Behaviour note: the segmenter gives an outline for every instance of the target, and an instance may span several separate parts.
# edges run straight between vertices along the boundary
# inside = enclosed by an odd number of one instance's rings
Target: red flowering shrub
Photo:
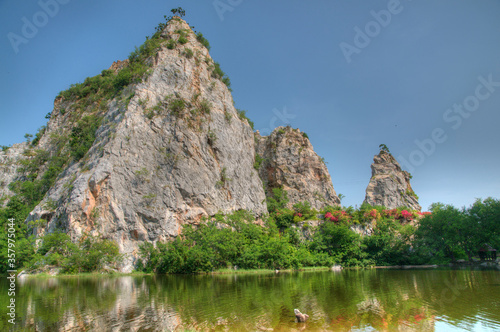
[[[346,213],[348,212],[344,211],[334,211],[332,212],[327,212],[324,216],[325,220],[328,220],[336,222],[341,221],[349,221],[351,218],[351,216]]]
[[[423,216],[430,215],[433,213],[431,212],[417,212],[418,215]]]
[[[391,217],[397,219],[401,216],[398,210],[396,209],[393,209],[389,210],[383,210],[383,213],[382,213],[384,217]]]
[[[373,209],[369,211],[364,213],[364,218],[368,220],[368,221],[374,219],[380,219],[381,215],[377,210],[378,209]]]
[[[401,216],[405,219],[410,220],[412,220],[413,216],[414,215],[410,212],[406,210],[402,210],[401,212]]]

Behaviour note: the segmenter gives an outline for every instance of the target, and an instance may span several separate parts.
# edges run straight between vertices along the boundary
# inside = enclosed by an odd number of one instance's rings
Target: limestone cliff
[[[402,170],[399,164],[391,154],[382,150],[378,155],[374,156],[374,161],[371,166],[372,172],[371,178],[366,190],[366,194],[364,202],[373,205],[381,205],[391,209],[399,207],[406,207],[420,211],[421,207],[418,203],[418,197],[414,192],[410,184],[410,174]]]
[[[104,104],[87,106],[82,114],[80,102],[58,97],[46,130],[38,146],[46,150],[53,150],[58,143],[64,144],[69,134],[75,136],[75,128],[96,117],[101,117],[93,144],[80,161],[72,163],[63,171],[45,197],[29,216],[28,220],[48,219],[47,227],[35,230],[39,234],[61,228],[77,239],[86,233],[103,235],[116,241],[128,258],[126,270],[131,269],[138,244],[142,241],[157,242],[177,236],[185,223],[198,223],[204,217],[223,212],[246,209],[258,216],[266,212],[265,195],[261,181],[253,166],[255,157],[253,132],[247,121],[237,115],[229,89],[214,72],[216,66],[205,47],[199,42],[187,23],[180,19],[173,19],[162,33],[162,39],[167,41],[154,56],[148,59],[151,63],[150,75],[142,82],[125,88],[121,95]],[[128,65],[126,61],[109,69],[117,71]]]
[[[299,202],[309,202],[313,208],[320,209],[327,205],[338,205],[340,201],[333,187],[331,178],[325,163],[315,152],[307,136],[299,130],[288,127],[278,127],[268,136],[262,137],[257,130],[255,134],[257,158],[260,176],[268,193],[274,188],[281,187],[287,192],[290,206]]]
[[[34,194],[21,196],[27,205],[36,205],[27,218],[32,233],[38,236],[58,230],[69,233],[74,241],[89,234],[115,240],[125,257],[123,271],[131,271],[137,257],[138,245],[145,241],[154,243],[177,237],[183,224],[199,224],[203,219],[219,212],[226,213],[241,209],[250,210],[257,217],[267,213],[265,189],[282,185],[288,192],[291,203],[308,200],[315,208],[339,203],[326,167],[313,150],[310,142],[300,131],[289,128],[279,128],[266,138],[254,133],[246,118],[234,108],[227,78],[210,56],[204,39],[193,32],[187,23],[175,16],[127,60],[115,62],[109,69],[62,92],[56,99],[46,127],[37,134],[36,142],[16,145],[0,154],[2,165],[0,194],[6,203],[12,193],[6,185],[17,180],[17,194],[30,191]],[[256,151],[265,159],[259,172],[255,167]],[[31,181],[29,186],[22,186],[25,179]]]
[[[278,187],[287,191],[290,207],[299,202],[309,202],[314,209],[341,204],[324,161],[315,152],[306,134],[289,127],[278,127],[267,137],[253,131],[244,114],[235,109],[229,86],[229,80],[210,56],[208,41],[193,32],[187,23],[177,16],[165,24],[160,24],[155,34],[125,60],[114,62],[110,68],[60,93],[55,100],[49,122],[37,134],[33,141],[17,144],[0,152],[0,207],[11,202],[14,208],[22,207],[22,220],[30,209],[26,222],[30,233],[38,236],[57,231],[67,232],[75,242],[89,235],[115,240],[124,256],[123,272],[132,271],[140,243],[170,240],[179,235],[183,225],[196,225],[219,212],[228,213],[242,209],[251,211],[257,218],[267,213],[266,194]],[[410,177],[389,153],[382,151],[374,160],[371,179],[364,202],[391,208],[402,206],[420,210],[416,196],[410,185]],[[369,235],[371,229],[358,227],[356,232]]]

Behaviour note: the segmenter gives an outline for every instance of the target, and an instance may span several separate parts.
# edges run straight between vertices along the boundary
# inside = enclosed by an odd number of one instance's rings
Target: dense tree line
[[[268,198],[269,214],[258,223],[250,212],[242,210],[227,215],[219,214],[205,220],[196,227],[189,225],[184,226],[182,235],[170,242],[153,244],[147,242],[141,246],[137,267],[139,271],[163,273],[197,273],[237,267],[243,269],[295,269],[304,267],[341,265],[349,267],[356,266],[423,264],[444,264],[461,259],[472,260],[477,257],[479,249],[487,245],[496,248],[500,248],[500,201],[492,198],[477,201],[470,207],[461,209],[440,203],[432,204],[430,213],[411,212],[403,208],[389,210],[380,206],[363,205],[359,208],[326,207],[320,211],[313,210],[308,203],[299,203],[288,209],[288,200],[284,191],[277,189]],[[27,214],[26,206],[15,197],[5,208],[0,209],[1,224],[0,245],[0,272],[8,271],[7,218],[16,218],[16,225],[18,266],[38,271],[47,265],[60,267],[63,272],[70,273],[100,271],[108,267],[116,267],[120,261],[118,246],[113,241],[84,235],[76,244],[71,241],[68,235],[60,232],[44,235],[36,246],[34,236],[29,236],[31,226],[20,221]],[[321,220],[316,227],[310,225],[315,218]],[[360,230],[369,231],[371,235],[360,235]]]
[[[286,193],[278,190],[268,200],[270,211],[265,227],[253,223],[253,217],[248,211],[241,211],[225,216],[219,214],[197,227],[185,226],[182,235],[170,243],[146,244],[141,247],[141,259],[138,269],[143,271],[165,273],[186,273],[205,272],[237,266],[244,269],[285,269],[338,264],[345,266],[397,265],[418,264],[443,264],[462,259],[474,260],[479,249],[487,244],[498,249],[500,242],[500,201],[491,198],[476,201],[471,207],[460,209],[439,203],[433,204],[430,213],[409,212],[405,209],[388,210],[383,207],[364,205],[359,209],[335,207],[328,207],[319,212],[311,209],[307,203],[298,204],[292,209],[286,208]],[[311,228],[306,221],[314,216],[324,219],[316,228]],[[363,236],[355,231],[357,225],[373,230],[371,235]]]

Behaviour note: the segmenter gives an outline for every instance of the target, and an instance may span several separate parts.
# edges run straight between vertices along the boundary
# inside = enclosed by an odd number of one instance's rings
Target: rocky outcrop
[[[399,207],[406,207],[415,210],[421,210],[421,207],[418,203],[418,197],[414,192],[410,184],[410,174],[402,170],[399,164],[391,154],[382,150],[378,155],[374,156],[374,162],[371,166],[372,172],[372,176],[368,185],[364,202],[373,205],[380,205],[391,209]]]
[[[290,127],[278,127],[268,136],[261,137],[259,132],[255,132],[256,150],[258,156],[256,166],[258,167],[260,176],[268,193],[274,188],[280,187],[287,191],[290,206],[299,202],[309,202],[313,208],[319,209],[328,205],[339,205],[340,201],[334,189],[330,175],[323,159],[316,154],[306,134]]]
[[[56,231],[67,232],[74,241],[89,235],[115,240],[124,256],[123,272],[132,271],[138,252],[139,244],[146,241],[154,243],[171,239],[179,235],[184,224],[196,225],[218,212],[227,213],[242,209],[249,210],[257,217],[267,213],[265,190],[282,186],[288,193],[290,204],[307,201],[316,209],[329,205],[340,204],[324,161],[314,151],[306,135],[297,130],[279,127],[268,138],[253,133],[247,119],[235,109],[227,80],[217,64],[211,58],[202,38],[198,38],[185,21],[175,17],[127,61],[116,61],[109,69],[61,93],[56,99],[47,126],[40,131],[34,144],[22,143],[0,153],[2,186],[0,192],[5,203],[11,193],[7,187],[8,183],[27,176],[19,170],[19,161],[24,159],[31,170],[29,174],[30,181],[36,181],[44,197],[33,202],[39,202],[27,219],[32,233],[39,236]],[[256,161],[263,159],[260,169]]]
[[[205,47],[200,44],[186,22],[173,19],[162,34],[166,40],[178,40],[182,31],[188,42],[171,49],[164,45],[154,58],[150,76],[143,82],[127,88],[122,95],[128,98],[115,98],[108,104],[94,143],[81,161],[70,165],[59,177],[44,199],[29,216],[28,220],[48,219],[47,227],[37,231],[38,235],[61,228],[76,239],[87,233],[106,237],[115,240],[127,258],[123,271],[131,271],[139,244],[143,241],[156,242],[170,239],[180,234],[182,224],[198,224],[203,218],[220,212],[227,213],[244,208],[259,216],[267,211],[262,183],[254,166],[255,152],[253,131],[247,121],[238,117],[229,89],[214,73],[214,63]],[[78,118],[74,105],[58,98],[40,146],[48,149],[55,144],[52,140],[68,132]],[[115,64],[112,69],[121,67]]]

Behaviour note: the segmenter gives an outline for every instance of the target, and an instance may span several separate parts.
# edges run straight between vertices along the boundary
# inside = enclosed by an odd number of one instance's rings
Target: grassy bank
[[[128,273],[114,272],[110,273],[94,272],[89,272],[72,274],[64,273],[54,275],[45,272],[36,274],[31,274],[25,275],[22,277],[29,278],[42,278],[40,279],[47,278],[83,278],[87,277],[92,278],[101,277],[108,277],[137,276],[151,276],[155,273],[150,273],[134,271],[135,272]]]

